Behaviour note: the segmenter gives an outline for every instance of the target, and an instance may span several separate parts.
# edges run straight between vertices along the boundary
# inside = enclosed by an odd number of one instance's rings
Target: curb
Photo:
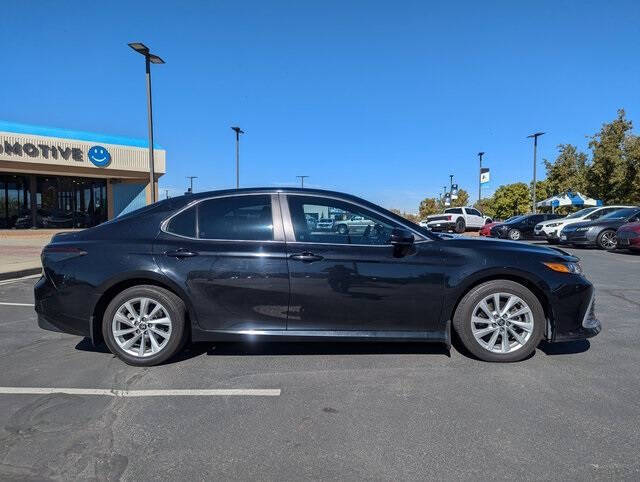
[[[4,272],[0,273],[0,281],[28,276],[41,273],[43,268],[38,267],[36,268],[31,268],[10,272]]]

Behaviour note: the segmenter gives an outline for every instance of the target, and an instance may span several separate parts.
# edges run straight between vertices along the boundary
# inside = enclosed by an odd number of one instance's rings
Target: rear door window
[[[273,222],[270,195],[245,195],[211,199],[203,201],[198,205],[198,238],[203,239],[238,240],[245,240],[266,241],[273,240]]]

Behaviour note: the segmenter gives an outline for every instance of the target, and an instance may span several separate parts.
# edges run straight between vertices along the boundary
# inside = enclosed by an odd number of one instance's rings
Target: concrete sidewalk
[[[0,230],[0,280],[14,278],[39,273],[41,269],[40,254],[44,246],[49,242],[53,235],[59,232],[68,230]]]

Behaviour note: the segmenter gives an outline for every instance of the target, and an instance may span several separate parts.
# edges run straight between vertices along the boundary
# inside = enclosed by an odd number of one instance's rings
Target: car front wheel
[[[510,240],[516,241],[520,240],[522,236],[520,230],[516,229],[510,229],[508,233],[508,236]]]
[[[149,285],[142,285],[129,288],[116,295],[105,311],[102,325],[103,337],[110,351],[126,363],[135,366],[151,366],[159,364],[174,356],[183,346],[185,339],[185,307],[183,301],[173,293],[160,287]]]
[[[479,285],[470,290],[460,302],[454,314],[453,325],[466,349],[479,359],[491,362],[515,362],[526,358],[534,352],[543,334],[545,321],[544,311],[538,299],[529,289],[518,283],[507,280],[493,280]]]

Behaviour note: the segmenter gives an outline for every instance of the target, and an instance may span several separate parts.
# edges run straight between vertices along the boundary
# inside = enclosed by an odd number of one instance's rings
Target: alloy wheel
[[[520,231],[516,229],[512,229],[509,233],[509,235],[510,239],[516,241],[520,239],[521,235]]]
[[[534,329],[534,320],[532,310],[522,298],[510,293],[494,293],[487,296],[477,303],[472,312],[471,321],[472,334],[479,345],[490,352],[502,354],[513,352],[523,347],[531,337]]]
[[[127,301],[118,308],[112,320],[112,334],[119,347],[129,355],[142,358],[155,355],[164,349],[169,341],[172,331],[172,322],[168,310],[160,303],[153,299],[145,297],[138,297]]]
[[[601,244],[603,248],[608,249],[614,249],[617,245],[617,240],[616,233],[612,231],[605,231],[601,236]]]

